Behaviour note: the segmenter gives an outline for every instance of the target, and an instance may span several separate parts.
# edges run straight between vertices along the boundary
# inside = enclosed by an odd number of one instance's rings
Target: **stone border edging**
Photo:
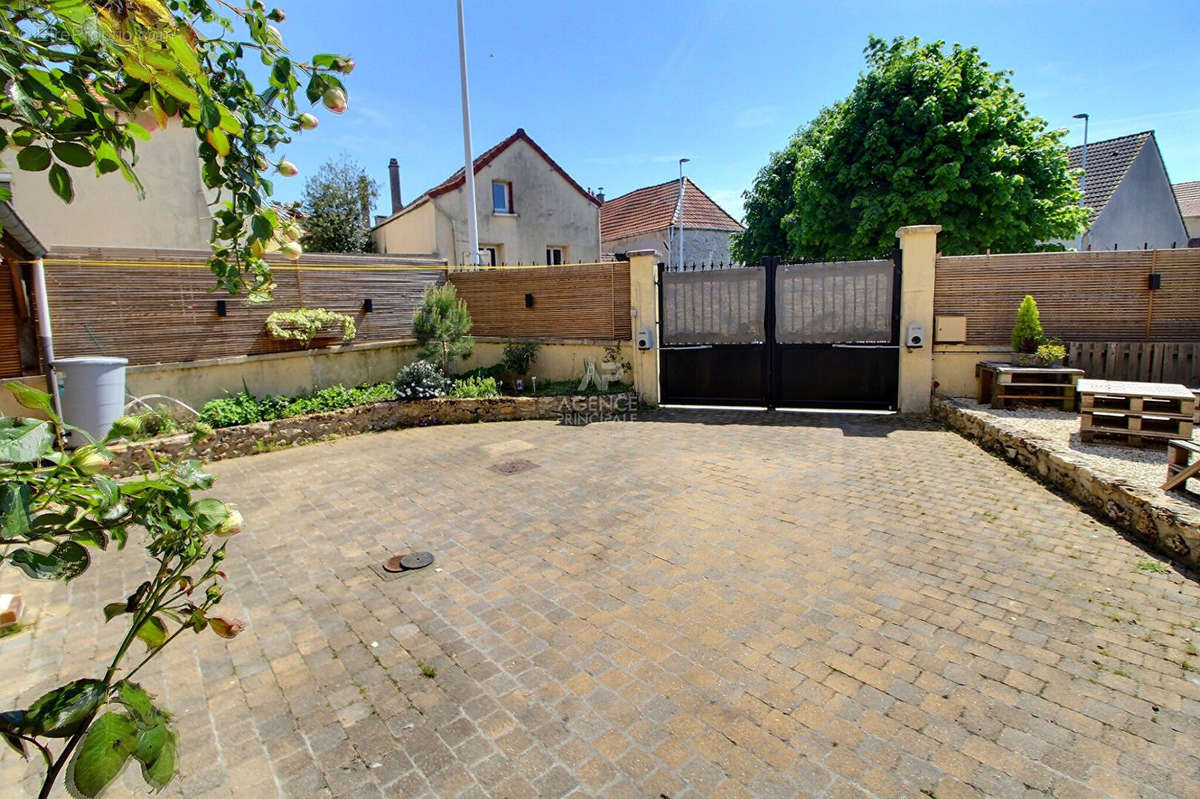
[[[934,397],[931,404],[931,413],[968,439],[1016,464],[1033,476],[1059,489],[1075,500],[1101,514],[1115,525],[1135,534],[1137,538],[1178,562],[1193,568],[1200,567],[1200,511],[1171,502],[1163,493],[1131,484],[1123,478],[1080,462],[1073,451],[1058,442],[1037,436],[1022,436],[998,427],[985,416],[948,398]]]
[[[342,409],[231,427],[217,428],[211,437],[195,445],[195,457],[207,462],[260,453],[360,433],[389,430],[404,427],[476,422],[559,418],[564,402],[573,405],[589,397],[549,396],[545,397],[504,397],[480,399],[439,399],[379,402]],[[138,473],[150,466],[150,452],[161,458],[175,458],[190,448],[190,434],[176,435],[112,446],[114,474],[122,476]]]

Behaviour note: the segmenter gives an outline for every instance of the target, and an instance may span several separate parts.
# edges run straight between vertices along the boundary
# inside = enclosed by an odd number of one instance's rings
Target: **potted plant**
[[[321,308],[299,308],[288,311],[275,311],[266,318],[266,328],[271,337],[281,340],[298,342],[301,347],[308,347],[315,339],[322,338],[323,331],[328,327],[340,327],[340,339],[345,343],[355,338],[357,331],[353,318],[348,315]]]
[[[1022,365],[1028,365],[1036,360],[1038,348],[1045,340],[1044,334],[1040,321],[1037,305],[1032,295],[1026,295],[1019,306],[1015,324],[1011,334],[1010,342],[1014,353],[1013,362]]]
[[[1066,354],[1066,350],[1061,340],[1057,338],[1045,338],[1038,346],[1035,355],[1039,365],[1051,367],[1062,367]]]

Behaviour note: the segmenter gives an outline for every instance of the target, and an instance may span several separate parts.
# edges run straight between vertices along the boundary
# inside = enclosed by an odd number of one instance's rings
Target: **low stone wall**
[[[998,454],[1104,516],[1114,524],[1134,534],[1141,540],[1180,563],[1193,567],[1200,567],[1200,510],[1172,500],[1162,492],[1130,484],[1121,478],[1081,462],[1072,450],[1058,442],[1034,436],[1022,436],[1001,429],[989,421],[988,417],[949,399],[934,397],[931,408],[933,415],[983,447]]]
[[[441,399],[381,402],[344,409],[214,430],[214,435],[196,445],[195,456],[205,462],[255,454],[347,435],[406,427],[486,421],[502,421],[557,418],[566,410],[578,405],[581,398],[585,406],[588,398],[556,397],[506,397],[486,399]],[[119,476],[137,473],[150,464],[150,452],[158,457],[173,458],[190,448],[190,435],[182,434],[112,447],[115,471]]]

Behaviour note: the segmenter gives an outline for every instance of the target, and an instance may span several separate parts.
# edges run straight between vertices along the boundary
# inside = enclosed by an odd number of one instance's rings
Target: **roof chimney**
[[[401,191],[398,162],[396,158],[391,158],[388,165],[390,185],[391,201],[391,212],[394,214],[401,210],[403,206],[401,195]]]
[[[605,201],[605,197],[603,187],[599,187],[595,196],[596,196],[599,202],[602,203]]]

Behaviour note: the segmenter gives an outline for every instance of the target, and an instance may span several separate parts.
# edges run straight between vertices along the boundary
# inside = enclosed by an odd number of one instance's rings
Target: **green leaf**
[[[50,169],[48,176],[48,180],[52,189],[64,202],[69,203],[73,201],[74,197],[74,191],[71,176],[62,165],[56,163]]]
[[[158,725],[164,717],[163,713],[155,708],[150,696],[139,684],[123,680],[116,685],[117,692],[115,699],[129,710],[140,727],[147,728]]]
[[[142,141],[149,141],[151,138],[151,134],[142,125],[132,122],[126,122],[126,128],[129,134]]]
[[[103,142],[95,147],[96,166],[99,173],[104,174],[110,173],[118,170],[121,166],[121,160],[114,146],[108,142]]]
[[[312,61],[313,66],[323,68],[331,68],[337,60],[338,56],[334,54],[318,54],[313,56]]]
[[[25,742],[15,734],[7,731],[0,731],[0,735],[8,745],[25,759],[28,760],[28,754],[25,748]]]
[[[46,553],[24,548],[17,549],[9,555],[9,562],[20,569],[31,579],[70,581],[84,572],[90,564],[90,557],[83,546],[73,541],[62,541],[51,552]]]
[[[156,84],[176,99],[190,106],[197,105],[200,99],[195,90],[173,75],[159,72],[155,80]]]
[[[161,723],[146,727],[139,725],[138,736],[138,746],[133,757],[144,765],[148,765],[158,759],[167,740],[168,735],[166,726]]]
[[[179,65],[187,75],[197,79],[201,77],[201,66],[194,49],[182,34],[174,34],[167,39],[167,44]]]
[[[179,464],[175,470],[175,475],[179,481],[189,488],[204,490],[211,487],[213,483],[213,476],[202,471],[202,463],[198,460],[192,459]]]
[[[103,530],[97,529],[86,529],[71,534],[70,540],[75,541],[81,544],[103,550],[107,548],[108,542],[108,536]]]
[[[104,606],[103,611],[106,623],[117,616],[129,612],[125,602],[118,602],[114,603],[109,603]]]
[[[94,159],[92,152],[87,148],[74,142],[60,142],[53,145],[52,149],[55,157],[60,161],[74,167],[84,167],[90,165]]]
[[[100,475],[93,476],[93,481],[101,495],[103,503],[103,507],[107,508],[116,504],[120,499],[120,491],[117,483],[110,478]]]
[[[165,624],[159,617],[149,617],[137,630],[136,637],[144,642],[150,651],[162,646],[165,642],[167,637],[167,629]]]
[[[220,526],[228,516],[228,508],[222,501],[212,498],[206,498],[193,503],[190,509],[198,527],[204,531],[211,531]]]
[[[0,419],[0,462],[23,463],[37,462],[50,452],[54,441],[54,432],[47,421],[25,418],[19,419],[7,417]]]
[[[95,679],[81,679],[60,687],[43,695],[31,705],[26,714],[22,731],[39,736],[62,738],[71,736],[85,724],[104,699],[106,693],[104,683]]]
[[[78,792],[86,797],[95,797],[121,773],[130,757],[138,749],[137,729],[131,718],[124,714],[109,712],[100,716],[88,731],[82,742],[78,755],[71,765],[70,778]]]
[[[53,417],[54,413],[51,395],[15,380],[6,386],[20,405],[33,410],[39,410]]]
[[[0,528],[6,538],[14,538],[24,536],[32,530],[30,514],[30,507],[32,499],[32,488],[26,483],[8,482],[0,485]]]
[[[274,228],[270,220],[260,213],[253,216],[251,220],[251,230],[255,238],[265,241],[270,240],[273,234]]]
[[[17,153],[17,162],[21,169],[28,171],[41,171],[46,169],[51,163],[51,153],[47,148],[40,146],[29,146]]]
[[[147,783],[157,790],[164,788],[175,775],[178,745],[177,736],[173,730],[165,728],[165,736],[157,755],[152,762],[143,765],[142,771],[143,777]]]

